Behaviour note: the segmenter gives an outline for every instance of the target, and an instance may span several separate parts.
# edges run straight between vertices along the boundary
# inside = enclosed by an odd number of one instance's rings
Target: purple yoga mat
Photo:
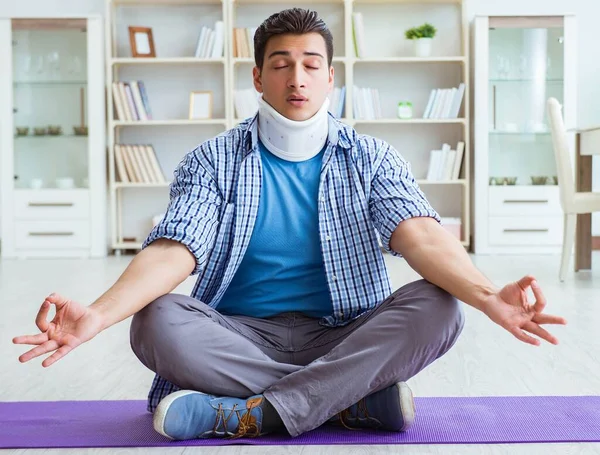
[[[600,396],[581,396],[567,397],[555,396],[551,397],[498,397],[416,398],[417,416],[414,425],[404,433],[381,432],[369,430],[350,430],[329,426],[322,427],[294,438],[281,435],[269,435],[264,437],[232,440],[212,439],[173,442],[155,432],[152,426],[152,416],[145,409],[145,401],[73,401],[51,402],[0,402],[0,448],[132,447],[161,446],[200,446],[238,444],[273,445],[382,444],[429,444],[559,442],[600,442]]]

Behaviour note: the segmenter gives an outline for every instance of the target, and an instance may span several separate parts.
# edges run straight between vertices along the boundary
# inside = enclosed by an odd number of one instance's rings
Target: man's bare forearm
[[[183,244],[165,239],[159,239],[137,254],[113,286],[89,306],[99,314],[103,322],[102,329],[107,328],[133,315],[160,296],[170,292],[188,277],[195,267],[195,258]]]
[[[394,233],[391,244],[392,248],[402,254],[410,266],[425,279],[445,290],[460,300],[482,311],[489,296],[498,291],[497,287],[477,269],[461,243],[434,220],[430,218],[416,218],[402,223],[398,226],[398,232]],[[401,230],[402,224],[413,222],[412,226],[405,225]]]

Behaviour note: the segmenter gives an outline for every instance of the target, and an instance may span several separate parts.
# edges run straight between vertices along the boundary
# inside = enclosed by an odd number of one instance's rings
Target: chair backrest
[[[558,183],[562,208],[566,212],[572,205],[574,200],[575,186],[573,176],[572,166],[564,122],[561,111],[562,107],[558,101],[554,98],[549,98],[547,102],[547,110],[549,118],[555,159],[557,170]]]

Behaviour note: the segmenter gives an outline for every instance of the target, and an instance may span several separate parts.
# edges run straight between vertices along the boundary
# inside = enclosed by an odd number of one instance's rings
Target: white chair
[[[559,276],[560,280],[564,281],[569,264],[576,233],[576,222],[578,214],[586,214],[600,211],[600,193],[588,192],[576,192],[571,161],[564,123],[561,112],[562,106],[555,98],[549,98],[547,102],[547,108],[550,124],[554,153],[556,164],[561,207],[564,213],[564,228],[562,254]]]

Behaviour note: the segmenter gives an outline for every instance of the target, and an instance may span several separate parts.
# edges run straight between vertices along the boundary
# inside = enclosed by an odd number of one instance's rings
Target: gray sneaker
[[[415,416],[415,406],[412,391],[406,383],[400,382],[370,395],[360,400],[355,404],[332,417],[328,422],[340,424],[349,429],[370,428],[401,432],[406,430],[413,424]]]

